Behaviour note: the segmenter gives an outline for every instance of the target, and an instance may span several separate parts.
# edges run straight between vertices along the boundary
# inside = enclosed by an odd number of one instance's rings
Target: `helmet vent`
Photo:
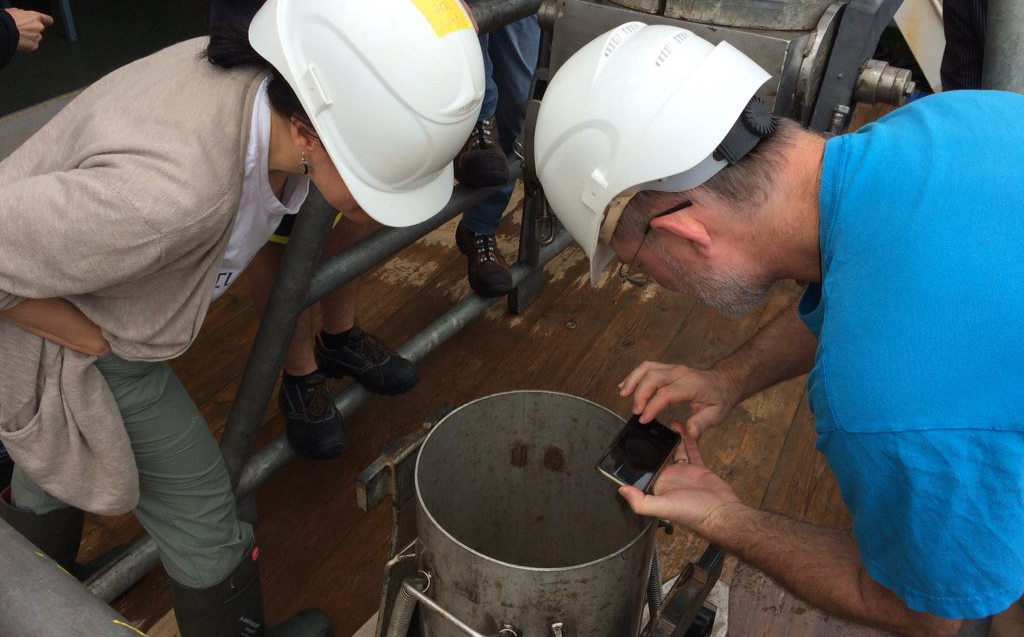
[[[657,58],[655,64],[656,67],[660,67],[669,57],[675,51],[675,45],[684,43],[689,37],[689,32],[683,31],[673,36],[671,40],[664,45]]]
[[[622,25],[612,34],[605,46],[603,53],[604,58],[610,57],[621,44],[626,41],[626,37],[636,32],[645,26],[642,22],[631,22]]]

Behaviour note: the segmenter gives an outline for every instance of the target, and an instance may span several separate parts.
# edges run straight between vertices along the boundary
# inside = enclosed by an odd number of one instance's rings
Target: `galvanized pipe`
[[[124,636],[141,634],[123,617],[94,595],[5,522],[0,521],[0,589],[0,636],[30,635],[36,637],[65,637],[69,635]]]
[[[479,2],[475,2],[470,6],[478,25],[480,33],[485,33],[496,29],[519,20],[537,12],[543,0],[487,0]]]
[[[232,489],[236,489],[244,465],[251,453],[252,445],[273,391],[277,375],[283,364],[288,345],[309,288],[309,283],[318,263],[337,212],[314,190],[312,190],[297,216],[255,338],[224,430],[220,445],[231,483]]]
[[[418,361],[434,350],[499,299],[481,297],[474,294],[463,299],[422,331],[398,348],[399,353],[410,360]],[[134,542],[126,556],[89,580],[86,585],[101,599],[111,601],[124,592],[159,561],[155,542],[147,535]],[[244,468],[236,492],[238,498],[243,498],[295,455],[282,433],[264,446],[249,459]],[[341,415],[348,415],[373,395],[354,382],[335,396],[335,403]],[[541,249],[538,268],[544,265],[572,243],[572,237],[562,230],[551,244]],[[513,281],[516,286],[533,271],[525,264],[516,264],[511,269]]]
[[[370,236],[332,256],[319,267],[313,276],[304,304],[310,305],[335,289],[359,276],[484,199],[503,186],[472,189],[457,185],[449,202],[441,211],[429,219],[417,225],[399,228],[384,228],[375,232]],[[509,161],[510,180],[518,179],[522,171],[522,164],[518,161]]]
[[[159,563],[159,555],[156,544],[147,534],[143,533],[139,538],[132,542],[127,551],[121,558],[96,573],[83,583],[89,591],[97,597],[109,603],[118,597]]]
[[[418,361],[434,350],[500,299],[486,298],[473,294],[465,298],[397,349],[402,356],[413,361]],[[282,433],[254,454],[244,470],[237,494],[241,499],[295,454]],[[336,408],[344,415],[348,415],[373,395],[354,382],[340,392],[335,399]],[[571,235],[563,231],[557,235],[552,243],[541,250],[538,268],[544,265],[572,243]],[[516,286],[532,272],[531,268],[523,264],[516,264],[511,269],[513,282]]]
[[[1024,93],[1024,28],[1024,3],[1019,0],[989,0],[987,9],[982,81],[982,88]]]

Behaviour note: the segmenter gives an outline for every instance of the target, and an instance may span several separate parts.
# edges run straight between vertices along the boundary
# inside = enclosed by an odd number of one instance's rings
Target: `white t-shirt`
[[[296,214],[307,196],[309,189],[309,177],[289,174],[280,200],[274,193],[268,180],[268,162],[271,126],[271,115],[266,88],[269,80],[265,80],[259,87],[254,101],[251,130],[246,150],[244,178],[238,212],[227,245],[226,251],[214,285],[213,298],[219,297],[249,264],[255,255],[266,243],[285,215]]]

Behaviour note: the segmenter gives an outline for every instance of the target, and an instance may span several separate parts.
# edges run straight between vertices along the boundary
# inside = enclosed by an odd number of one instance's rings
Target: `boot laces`
[[[307,394],[306,407],[308,415],[312,418],[317,419],[323,419],[330,415],[333,408],[333,398],[330,393],[329,388],[326,382],[316,382],[307,384],[305,390]]]
[[[482,149],[492,148],[495,144],[491,131],[492,118],[483,120],[478,121],[475,126],[473,132],[473,145]]]
[[[474,239],[478,260],[485,261],[495,261],[497,248],[495,235],[489,235],[475,234]]]
[[[380,338],[370,334],[363,333],[360,337],[352,346],[359,354],[373,361],[374,365],[379,365],[387,360],[393,352]]]

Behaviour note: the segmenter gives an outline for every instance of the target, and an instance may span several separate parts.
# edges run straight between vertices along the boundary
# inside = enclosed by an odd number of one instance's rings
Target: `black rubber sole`
[[[502,171],[481,171],[472,175],[466,175],[456,171],[455,176],[456,180],[462,185],[471,188],[478,188],[498,186],[505,184],[509,179],[509,174],[507,168]]]

